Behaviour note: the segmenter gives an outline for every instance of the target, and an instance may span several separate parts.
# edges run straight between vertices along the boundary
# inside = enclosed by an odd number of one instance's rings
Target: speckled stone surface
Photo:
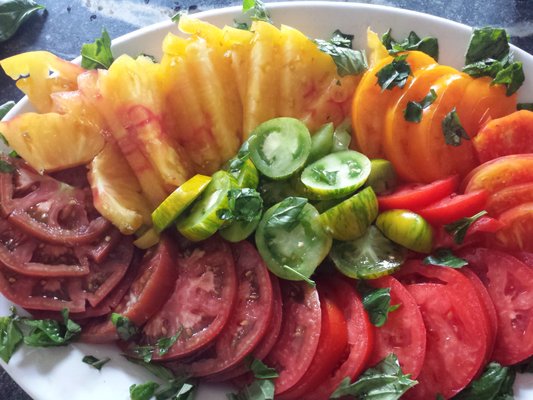
[[[82,43],[91,42],[100,34],[102,27],[106,27],[111,37],[117,37],[140,27],[164,20],[178,10],[187,9],[191,12],[241,4],[241,1],[221,0],[190,0],[184,1],[155,0],[36,0],[46,6],[46,10],[35,15],[8,41],[0,44],[0,59],[22,52],[32,50],[48,50],[65,59],[72,59],[78,56]],[[368,0],[358,2],[400,7],[427,13],[457,21],[472,26],[482,26],[489,25],[505,27],[511,35],[512,42],[533,55],[533,0]],[[26,400],[30,399],[10,378],[0,367],[0,400]],[[0,105],[9,100],[19,100],[22,96],[10,80],[0,71]]]

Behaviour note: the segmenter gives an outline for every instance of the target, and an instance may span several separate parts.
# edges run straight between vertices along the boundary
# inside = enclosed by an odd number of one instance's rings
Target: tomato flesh
[[[442,225],[451,223],[465,217],[471,217],[484,209],[489,194],[483,190],[479,190],[464,195],[456,194],[452,194],[418,211],[418,214],[425,218],[429,222],[434,225]]]

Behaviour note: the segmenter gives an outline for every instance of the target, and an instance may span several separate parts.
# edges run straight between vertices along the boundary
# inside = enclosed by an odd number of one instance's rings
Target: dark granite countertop
[[[91,42],[100,34],[102,26],[106,27],[111,37],[116,37],[146,25],[164,20],[177,11],[185,9],[194,12],[215,8],[241,4],[241,1],[223,0],[186,0],[180,1],[162,0],[36,0],[46,6],[46,10],[35,15],[8,41],[0,44],[0,59],[22,52],[32,50],[48,50],[65,59],[72,59],[78,56],[82,43]],[[533,13],[532,0],[368,0],[358,2],[394,6],[419,11],[443,17],[473,26],[482,26],[489,25],[505,27],[511,35],[512,42],[533,55]],[[0,398],[6,400],[30,400],[11,379],[0,366]],[[0,71],[0,105],[9,100],[19,100],[22,96],[10,80]]]

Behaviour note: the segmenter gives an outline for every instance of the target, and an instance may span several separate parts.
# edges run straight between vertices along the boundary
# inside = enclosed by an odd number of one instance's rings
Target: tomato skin
[[[317,351],[309,368],[301,380],[291,389],[280,396],[276,396],[281,400],[300,399],[315,388],[330,374],[345,352],[347,345],[347,332],[346,321],[341,310],[334,301],[327,296],[322,295],[319,283],[318,288],[321,303],[322,317],[322,326]]]
[[[335,276],[321,280],[321,290],[329,295],[334,296],[336,302],[342,308],[347,325],[348,341],[348,345],[344,356],[340,361],[339,366],[336,370],[309,393],[305,395],[306,400],[327,400],[344,378],[349,377],[352,381],[361,373],[364,368],[373,348],[374,332],[362,303],[360,297],[354,288],[353,281]]]
[[[487,123],[479,132],[477,136],[472,140],[479,159],[482,163],[502,156],[526,153],[533,153],[533,111],[521,110],[501,118],[495,119]]]
[[[426,329],[419,309],[414,299],[409,292],[398,280],[391,276],[386,276],[381,278],[367,281],[368,284],[375,288],[390,288],[391,305],[401,305],[398,309],[388,314],[387,322],[383,326],[374,328],[374,344],[372,353],[368,362],[368,366],[374,366],[391,353],[396,354],[404,374],[410,374],[412,379],[416,379],[422,368],[426,351]]]
[[[496,233],[494,239],[490,241],[501,248],[510,250],[525,251],[533,252],[533,242],[531,239],[533,236],[533,202],[521,204],[501,214],[498,220],[505,226]]]
[[[469,262],[468,268],[476,273],[487,289],[495,308],[498,321],[498,327],[492,359],[504,365],[513,365],[533,355],[533,268],[508,254],[494,250],[482,248],[478,248],[465,251],[459,254]]]
[[[429,222],[434,225],[442,225],[451,223],[465,217],[470,217],[485,209],[484,208],[488,197],[488,192],[484,190],[480,190],[461,195],[454,193],[418,211],[418,214],[425,218]]]
[[[533,182],[510,186],[502,189],[491,195],[488,199],[486,209],[491,216],[497,217],[504,212],[521,204],[533,202]]]
[[[397,189],[394,193],[384,196],[378,196],[379,209],[382,211],[393,209],[407,209],[415,212],[455,192],[458,186],[459,182],[458,176],[450,176],[450,177],[436,181],[432,183],[424,185],[414,184],[406,185]]]

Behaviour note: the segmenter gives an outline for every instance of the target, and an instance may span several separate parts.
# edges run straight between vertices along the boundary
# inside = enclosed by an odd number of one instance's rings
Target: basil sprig
[[[427,265],[434,265],[453,268],[457,269],[462,267],[468,265],[467,261],[454,255],[451,249],[445,248],[439,248],[432,254],[423,259],[423,263]]]
[[[227,394],[228,400],[274,400],[274,384],[271,380],[279,376],[275,369],[269,367],[259,360],[254,359],[250,365],[250,369],[254,376],[255,380],[250,384],[241,389],[238,393],[234,394],[234,393]]]
[[[400,42],[396,41],[392,36],[390,28],[382,37],[381,40],[384,45],[391,55],[395,55],[400,52],[414,50],[420,51],[425,53],[432,57],[437,61],[439,56],[439,47],[437,38],[429,36],[421,38],[412,30],[407,37]]]
[[[372,324],[377,327],[381,327],[386,323],[389,313],[397,310],[400,306],[399,304],[391,306],[391,298],[390,294],[391,288],[383,288],[375,289],[369,286],[362,280],[358,282],[357,288],[362,296],[363,305],[367,313]]]
[[[118,335],[121,340],[127,341],[139,334],[139,328],[132,322],[126,317],[120,314],[116,313],[112,313],[111,318],[112,323],[115,327]]]
[[[459,146],[461,143],[462,139],[469,140],[471,139],[462,125],[458,115],[455,106],[443,119],[441,125],[446,145]]]
[[[515,372],[512,368],[503,366],[496,362],[492,362],[486,366],[482,375],[472,382],[452,399],[457,400],[510,400],[514,399],[512,387],[515,379]]]
[[[354,383],[350,383],[350,378],[346,377],[335,391],[330,398],[335,399],[347,396],[351,398],[364,399],[397,400],[409,389],[419,383],[411,379],[409,374],[406,375],[402,373],[398,360],[395,354],[389,354],[387,357],[374,367],[366,370]]]
[[[0,357],[4,362],[8,363],[12,356],[22,343],[23,341],[23,334],[18,324],[20,317],[18,316],[14,307],[11,307],[11,316],[0,317]]]
[[[90,355],[83,357],[82,362],[83,362],[96,369],[100,371],[104,365],[108,363],[111,359],[108,357],[102,358],[104,359],[99,359],[94,356]]]
[[[356,50],[352,49],[353,35],[346,34],[337,29],[329,40],[316,39],[315,42],[317,45],[319,50],[331,56],[337,68],[338,75],[342,77],[350,75],[357,75],[363,73],[368,67],[368,65],[364,51]]]
[[[44,5],[40,5],[31,0],[5,0],[0,2],[0,42],[4,42],[13,36],[21,25],[33,14],[40,10],[45,9]]]
[[[444,227],[447,232],[452,235],[456,244],[462,244],[466,236],[468,230],[471,225],[475,222],[482,217],[488,213],[484,210],[471,217],[462,218],[452,223],[445,225]]]
[[[111,49],[111,40],[107,31],[103,28],[101,37],[96,39],[93,43],[87,44],[83,44],[81,51],[82,60],[81,62],[81,66],[86,69],[108,69],[114,61],[114,58]]]
[[[408,78],[412,73],[410,65],[405,61],[409,54],[402,54],[402,55],[395,57],[391,63],[387,64],[377,72],[376,76],[378,79],[378,83],[382,89],[382,91],[387,90],[391,90],[395,87],[404,88]]]
[[[4,118],[10,110],[14,107],[15,103],[14,101],[9,101],[1,105],[0,106],[0,120]]]
[[[218,210],[217,215],[221,220],[230,221],[239,221],[250,222],[257,218],[262,213],[263,205],[263,201],[259,193],[255,189],[247,188],[240,189],[232,189],[228,191],[228,202],[229,208]]]

